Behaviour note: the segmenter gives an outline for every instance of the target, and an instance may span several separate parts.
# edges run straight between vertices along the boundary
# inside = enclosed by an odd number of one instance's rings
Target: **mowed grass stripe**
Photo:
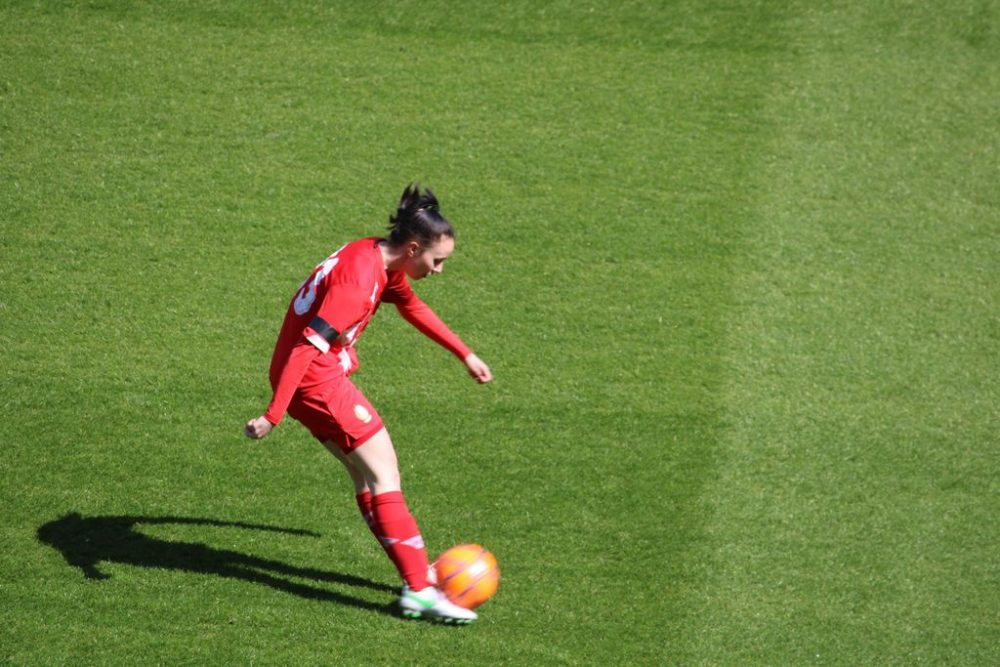
[[[604,517],[590,529],[615,538],[595,543],[583,568],[603,604],[593,623],[582,621],[589,641],[617,659],[645,662],[681,662],[694,660],[689,633],[701,623],[698,616],[705,589],[705,527],[714,511],[705,486],[717,477],[726,422],[719,395],[725,375],[726,312],[733,299],[733,264],[754,202],[753,181],[762,139],[758,120],[773,58],[781,47],[770,39],[780,27],[780,15],[766,10],[715,17],[714,28],[722,35],[712,45],[666,54],[650,65],[650,78],[657,69],[687,72],[683,81],[670,82],[653,101],[661,117],[659,145],[637,145],[617,156],[621,163],[636,166],[652,158],[654,192],[643,190],[641,179],[608,179],[603,186],[627,204],[614,235],[603,237],[611,256],[587,268],[597,274],[587,282],[599,285],[606,273],[620,292],[592,304],[594,317],[609,316],[613,326],[606,331],[613,354],[606,358],[601,347],[579,359],[600,394],[566,414],[572,421],[589,412],[589,421],[569,431],[576,453],[588,442],[607,450],[594,464],[611,468],[574,471],[592,495],[582,502],[589,515]],[[621,234],[628,220],[645,222],[634,234]],[[572,516],[579,506],[568,504],[557,515]],[[586,232],[597,243],[596,224]],[[616,627],[613,633],[601,633],[601,627]],[[584,340],[565,348],[584,348]],[[568,574],[580,564],[565,565]]]
[[[760,168],[762,198],[736,285],[736,305],[730,314],[730,373],[723,396],[730,427],[720,476],[706,489],[715,510],[706,533],[716,552],[710,563],[703,614],[690,633],[702,659],[761,663],[880,664],[994,664],[997,660],[997,434],[1000,394],[996,373],[999,301],[994,279],[1000,269],[1000,200],[995,186],[1000,135],[995,95],[1000,79],[997,40],[971,40],[980,31],[976,2],[896,14],[890,2],[875,7],[820,11],[803,4],[790,32],[797,58],[775,69],[765,115],[775,132]]]

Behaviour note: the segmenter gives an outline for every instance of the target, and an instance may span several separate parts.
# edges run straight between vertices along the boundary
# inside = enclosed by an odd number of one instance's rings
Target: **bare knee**
[[[349,462],[363,477],[370,491],[375,494],[401,490],[401,482],[396,455],[391,441],[386,430],[382,429],[378,433],[349,454],[347,458]]]
[[[392,469],[393,470],[385,469],[387,470],[373,471],[373,475],[365,477],[365,481],[368,487],[374,494],[383,493],[389,491],[397,491],[401,489],[401,479],[398,470]]]

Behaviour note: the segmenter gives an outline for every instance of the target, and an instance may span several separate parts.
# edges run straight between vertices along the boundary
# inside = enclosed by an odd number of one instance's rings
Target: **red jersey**
[[[372,237],[352,242],[340,248],[315,268],[292,298],[276,343],[270,366],[270,381],[275,394],[264,416],[275,425],[279,423],[296,391],[311,392],[324,385],[332,378],[353,373],[359,367],[354,345],[383,301],[393,303],[408,322],[463,360],[472,351],[412,291],[405,273],[398,271],[386,271],[379,244],[383,239]]]

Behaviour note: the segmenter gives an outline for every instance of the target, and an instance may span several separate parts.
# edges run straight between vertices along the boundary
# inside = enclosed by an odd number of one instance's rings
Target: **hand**
[[[463,360],[469,373],[478,383],[483,384],[490,382],[493,378],[492,374],[489,368],[477,355],[471,353]]]
[[[265,437],[273,429],[274,425],[264,417],[262,416],[251,420],[245,426],[244,432],[247,437],[254,439],[260,439]]]

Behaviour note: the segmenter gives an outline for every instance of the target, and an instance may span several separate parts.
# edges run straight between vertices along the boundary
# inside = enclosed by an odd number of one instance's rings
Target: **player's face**
[[[421,246],[414,241],[411,249],[413,254],[409,256],[404,269],[409,277],[418,280],[433,274],[442,273],[444,261],[453,253],[455,243],[453,238],[446,236],[441,236],[434,244],[427,246]]]

